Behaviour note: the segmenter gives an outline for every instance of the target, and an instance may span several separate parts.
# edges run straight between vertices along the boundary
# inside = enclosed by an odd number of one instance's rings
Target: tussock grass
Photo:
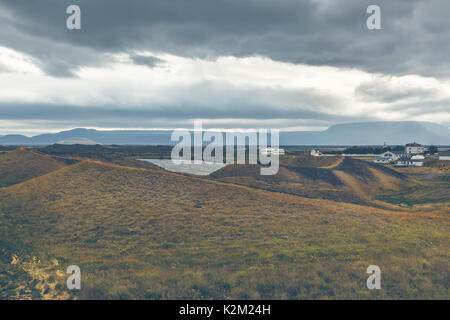
[[[406,299],[429,298],[449,298],[449,215],[402,211],[391,211],[365,206],[319,199],[308,199],[281,193],[258,190],[243,186],[180,175],[159,170],[135,169],[89,161],[84,161],[0,191],[0,237],[4,248],[26,260],[34,256],[45,264],[57,259],[61,270],[74,263],[82,268],[82,289],[75,298],[128,299],[248,299],[272,298],[281,299],[401,298]],[[366,269],[371,264],[380,265],[382,272],[382,291],[370,291],[365,287]],[[63,286],[54,286],[62,295],[67,293]]]
[[[3,154],[0,154],[0,188],[8,186],[22,182],[32,178],[40,176],[61,168],[66,164],[55,160],[46,155],[34,151],[30,151],[22,148],[16,150],[7,152]]]

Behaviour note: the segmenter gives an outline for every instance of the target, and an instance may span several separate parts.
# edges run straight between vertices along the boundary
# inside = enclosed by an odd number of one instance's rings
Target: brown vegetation
[[[43,175],[66,166],[63,162],[52,159],[50,156],[33,151],[21,148],[16,150],[0,154],[0,187],[3,187],[19,183],[26,180]]]
[[[377,208],[320,199],[309,199],[277,192],[270,192],[230,183],[180,175],[157,169],[132,168],[93,161],[83,161],[0,191],[0,230],[2,247],[28,265],[38,257],[39,265],[34,269],[54,272],[52,261],[57,261],[61,272],[69,265],[76,264],[82,268],[82,290],[74,298],[145,298],[149,299],[206,298],[266,298],[289,299],[314,298],[448,298],[449,227],[448,210],[431,213],[381,210]],[[38,281],[35,297],[50,298],[42,293],[42,287],[63,296],[68,294],[62,278],[51,276],[39,281],[11,271],[8,279],[16,276],[26,284]],[[383,273],[383,291],[371,292],[365,288],[366,268],[373,263],[379,265]],[[282,168],[277,179],[289,177],[291,173]],[[323,186],[332,184],[320,178],[315,180]],[[0,276],[0,296],[3,281]],[[350,176],[349,172],[341,168],[343,173]]]
[[[391,208],[393,206],[374,200],[379,193],[387,191],[397,190],[402,186],[411,184],[407,176],[391,169],[365,161],[340,156],[330,157],[314,157],[304,154],[299,156],[289,157],[284,157],[281,161],[279,172],[274,176],[261,176],[259,165],[229,165],[211,174],[210,178],[266,190],[279,192],[311,198],[318,198],[350,203],[354,203]]]

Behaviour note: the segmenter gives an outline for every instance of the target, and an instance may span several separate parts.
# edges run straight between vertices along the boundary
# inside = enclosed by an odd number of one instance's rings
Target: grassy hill
[[[344,202],[375,205],[379,206],[384,204],[372,200],[380,192],[397,190],[402,186],[411,184],[408,177],[391,169],[365,161],[340,156],[330,157],[312,157],[306,154],[296,156],[282,157],[278,174],[273,176],[260,176],[260,165],[229,165],[211,174],[210,178],[217,180],[239,184],[261,189],[286,193],[311,198],[318,198]]]
[[[171,173],[158,170],[132,168],[92,161],[85,161],[0,190],[0,245],[7,252],[3,266],[11,259],[15,262],[7,271],[23,281],[23,287],[32,282],[35,297],[179,299],[215,298],[219,299],[240,298],[310,299],[343,298],[449,298],[449,218],[447,210],[424,213],[404,211],[389,211],[360,205],[341,203],[320,199],[311,199]],[[82,272],[82,290],[68,293],[64,286],[64,269],[73,264],[80,265]],[[382,271],[382,290],[370,291],[365,287],[366,269],[371,264],[378,264]],[[2,276],[0,276],[0,297],[2,293]],[[332,185],[331,181],[317,180]],[[19,272],[25,271],[29,278]]]
[[[417,182],[415,184],[402,186],[400,189],[393,191],[380,192],[377,196],[380,200],[396,204],[400,204],[406,206],[425,208],[431,206],[445,206],[450,207],[450,164],[446,161],[440,161],[436,159],[425,159],[423,167],[411,167],[397,168],[398,171]]]
[[[64,162],[55,160],[48,156],[40,153],[22,148],[20,148],[15,150],[0,154],[0,187],[10,186],[35,177],[40,176],[61,168],[65,166]]]

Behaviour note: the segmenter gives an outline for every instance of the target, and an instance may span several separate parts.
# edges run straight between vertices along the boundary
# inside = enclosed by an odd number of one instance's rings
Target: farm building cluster
[[[403,152],[397,152],[389,151],[382,154],[378,157],[373,160],[376,163],[389,164],[393,164],[398,167],[413,166],[423,166],[423,160],[425,159],[424,155],[420,154],[407,153]]]
[[[345,156],[357,156],[374,157],[372,161],[376,163],[383,164],[392,164],[398,167],[407,167],[414,166],[419,167],[423,166],[425,155],[428,151],[432,153],[434,151],[429,150],[424,146],[418,143],[414,142],[406,144],[402,151],[387,151],[383,153],[379,154],[342,154]],[[443,151],[439,152],[438,159],[441,161],[450,161],[450,151]],[[327,155],[317,149],[313,149],[309,154],[316,157]]]
[[[424,153],[428,150],[424,146],[415,142],[406,144],[405,148],[403,152],[399,151],[388,151],[375,158],[373,161],[377,163],[388,164],[394,164],[394,166],[401,167],[417,166],[419,167],[423,166],[423,162],[425,158]],[[443,152],[439,154],[439,160],[450,160],[449,152]]]

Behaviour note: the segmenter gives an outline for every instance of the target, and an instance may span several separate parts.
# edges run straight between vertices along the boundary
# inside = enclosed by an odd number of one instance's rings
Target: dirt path
[[[343,161],[345,157],[341,156],[334,164],[328,166],[320,167],[318,168],[327,169],[331,169],[335,168],[340,165]]]

